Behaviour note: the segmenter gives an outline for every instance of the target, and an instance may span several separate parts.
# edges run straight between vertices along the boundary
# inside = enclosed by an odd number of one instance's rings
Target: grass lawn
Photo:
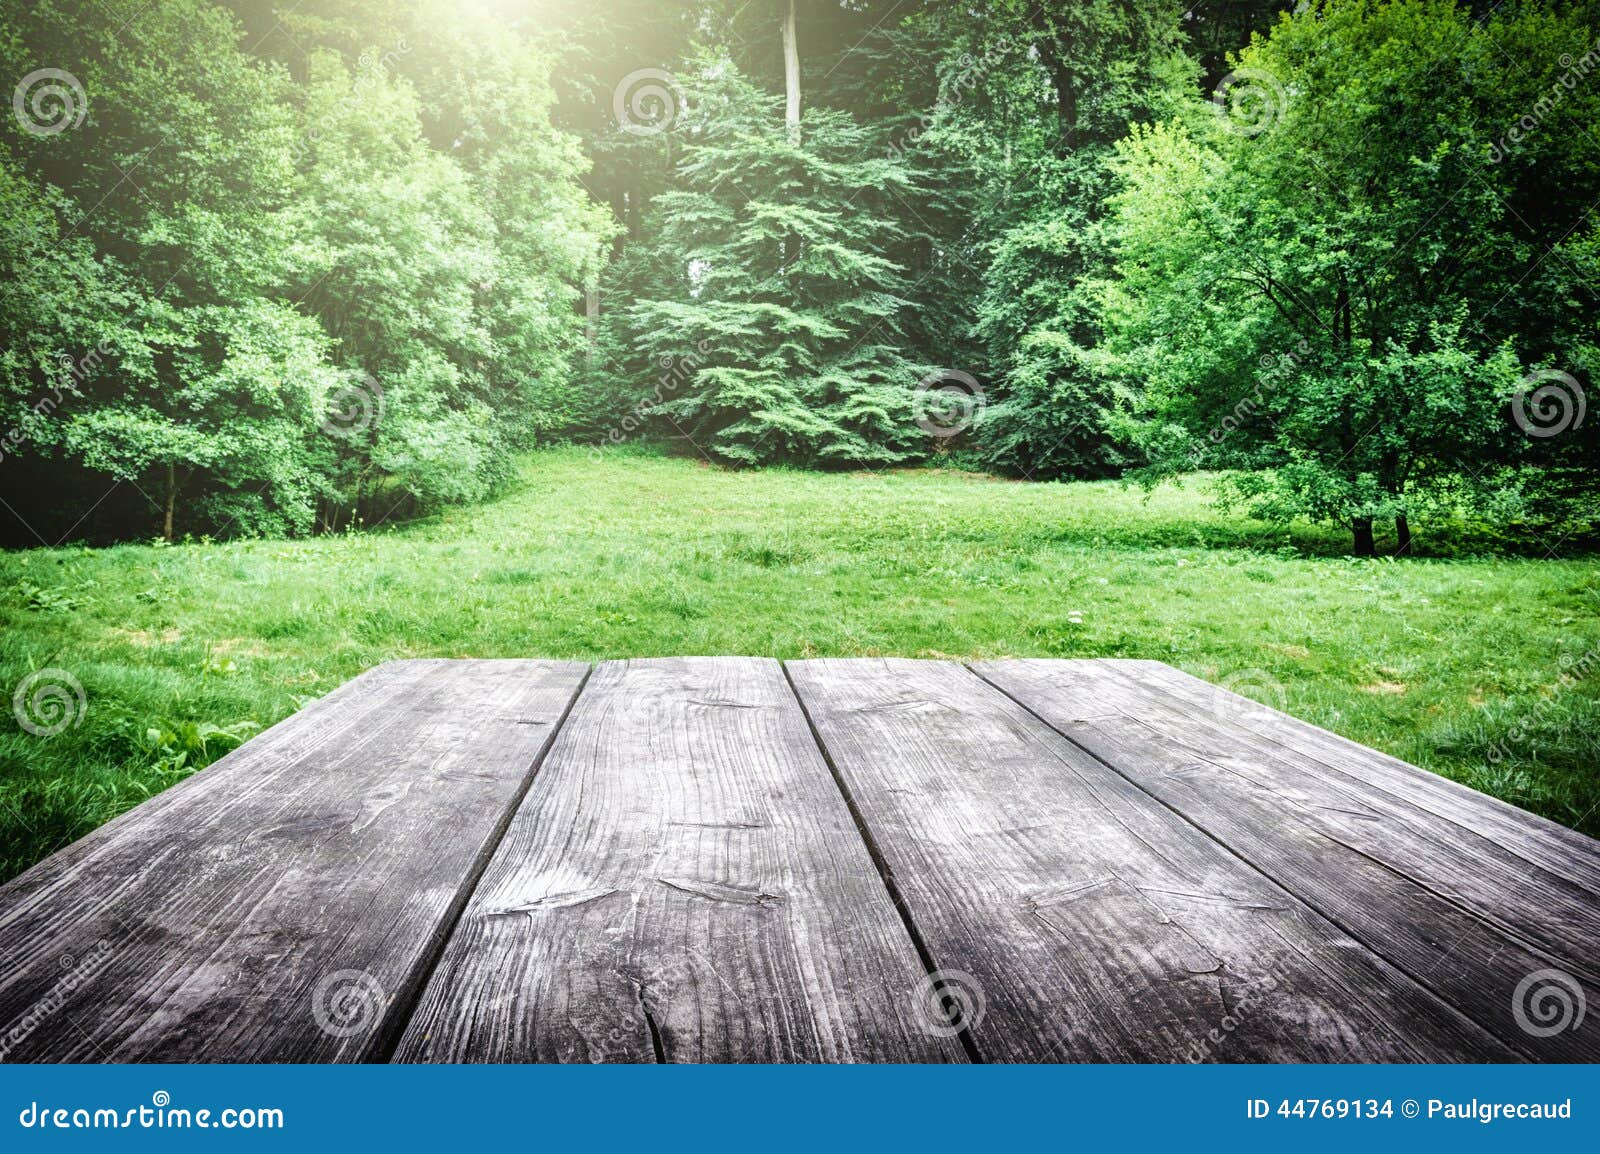
[[[617,657],[678,654],[1142,657],[1160,659],[1208,679],[1240,678],[1242,692],[1279,683],[1287,711],[1597,835],[1600,828],[1600,662],[1590,655],[1600,644],[1600,562],[1480,558],[1356,561],[1341,556],[1345,535],[1304,526],[1284,530],[1211,510],[1202,479],[1146,495],[1114,484],[1029,485],[952,472],[822,475],[773,470],[734,473],[638,452],[595,459],[576,449],[529,456],[518,487],[496,503],[389,530],[312,540],[41,550],[0,554],[0,683],[8,696],[33,669],[60,667],[82,684],[88,705],[78,726],[41,738],[7,718],[0,734],[0,876],[8,876],[225,752],[237,741],[380,661],[415,656]]]

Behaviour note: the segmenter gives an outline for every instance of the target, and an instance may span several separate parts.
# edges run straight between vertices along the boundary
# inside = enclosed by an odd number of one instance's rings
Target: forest
[[[1433,525],[1473,523],[1497,551],[1594,541],[1600,437],[1584,413],[1600,346],[1600,5],[1559,0],[1469,4],[1449,0],[954,2],[946,0],[154,0],[123,21],[89,0],[9,4],[0,33],[0,74],[18,80],[0,134],[0,488],[7,545],[306,536],[413,517],[503,493],[527,449],[568,443],[601,459],[637,442],[728,468],[880,469],[936,465],[1036,481],[1122,479],[1148,486],[1185,473],[1214,474],[1217,500],[1272,522],[1338,526],[1355,554],[1411,551]]]
[[[858,657],[1147,659],[1165,663],[1589,834],[1600,833],[1600,421],[1586,410],[1600,360],[1600,0],[985,0],[0,0],[0,443],[0,684],[16,722],[0,728],[0,879],[13,875],[383,663],[408,658]]]

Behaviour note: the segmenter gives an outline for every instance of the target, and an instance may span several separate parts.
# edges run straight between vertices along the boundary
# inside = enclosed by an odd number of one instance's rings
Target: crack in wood
[[[546,910],[576,907],[629,891],[616,888],[603,889],[596,888],[557,893],[518,904],[485,910],[482,917],[499,917],[520,914],[531,914]]]
[[[757,887],[747,887],[693,879],[667,878],[663,877],[655,880],[670,888],[691,895],[715,901],[769,908],[774,908],[784,900],[782,895],[768,893]]]

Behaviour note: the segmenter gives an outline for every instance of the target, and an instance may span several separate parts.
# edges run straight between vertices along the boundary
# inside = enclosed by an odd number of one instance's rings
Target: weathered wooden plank
[[[1096,682],[1107,673],[1134,687],[1139,697],[1122,706],[1162,733],[1174,735],[1189,748],[1203,748],[1208,760],[1283,798],[1323,834],[1427,886],[1453,902],[1489,917],[1497,924],[1572,966],[1593,967],[1600,942],[1600,896],[1560,873],[1542,868],[1504,844],[1519,841],[1507,827],[1519,816],[1537,833],[1547,822],[1497,802],[1505,820],[1497,825],[1497,837],[1486,837],[1390,790],[1233,723],[1266,709],[1232,694],[1201,705],[1168,693],[1169,681],[1141,663],[1101,660],[1078,667]],[[1397,781],[1436,776],[1394,760],[1392,769],[1384,766],[1385,777]],[[1277,713],[1283,729],[1293,731],[1295,719]],[[1599,845],[1579,836],[1587,851]]]
[[[964,1059],[957,1041],[928,1033],[918,1018],[917,991],[927,975],[776,661],[708,658],[612,662],[597,669],[465,911],[397,1051],[396,1060],[693,1062],[928,1061]]]
[[[1594,894],[1600,896],[1600,841],[1596,840],[1476,790],[1247,699],[1158,661],[1115,661],[1115,670],[1172,696],[1197,716],[1222,716],[1275,746],[1279,755],[1345,782],[1359,782],[1424,810]]]
[[[415,661],[387,664],[350,683],[190,778],[0,888],[0,1044],[7,1060],[214,1061],[344,1061],[382,1056],[444,936],[588,670],[582,664],[526,661]]]
[[[1513,1059],[1514,1053],[1118,774],[1098,763],[971,672],[949,662],[824,660],[789,663],[792,679],[935,964],[983,1008],[969,1030],[980,1057],[1003,1061],[1354,1060]]]
[[[1511,1046],[1539,1060],[1593,1061],[1600,1057],[1600,1031],[1579,1028],[1547,1033],[1529,1029],[1529,975],[1560,970],[1571,997],[1597,998],[1595,963],[1600,954],[1595,908],[1583,892],[1463,832],[1457,845],[1425,825],[1427,814],[1368,794],[1355,794],[1278,758],[1276,747],[1245,731],[1233,731],[1169,708],[1159,697],[1099,662],[1007,661],[980,664],[976,670],[1062,733],[1256,866],[1361,942]]]

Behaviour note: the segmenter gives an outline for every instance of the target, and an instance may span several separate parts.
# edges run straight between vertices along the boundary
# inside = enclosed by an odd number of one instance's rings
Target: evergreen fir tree
[[[675,189],[656,198],[645,267],[652,270],[626,314],[634,350],[655,365],[677,367],[652,388],[660,397],[648,411],[710,456],[732,463],[786,462],[821,466],[895,463],[916,456],[926,441],[913,413],[917,386],[929,370],[906,355],[904,337],[908,285],[902,268],[888,254],[905,235],[885,202],[910,188],[904,164],[871,133],[837,110],[809,110],[797,141],[786,126],[782,100],[762,93],[723,57],[704,60],[682,142]]]

